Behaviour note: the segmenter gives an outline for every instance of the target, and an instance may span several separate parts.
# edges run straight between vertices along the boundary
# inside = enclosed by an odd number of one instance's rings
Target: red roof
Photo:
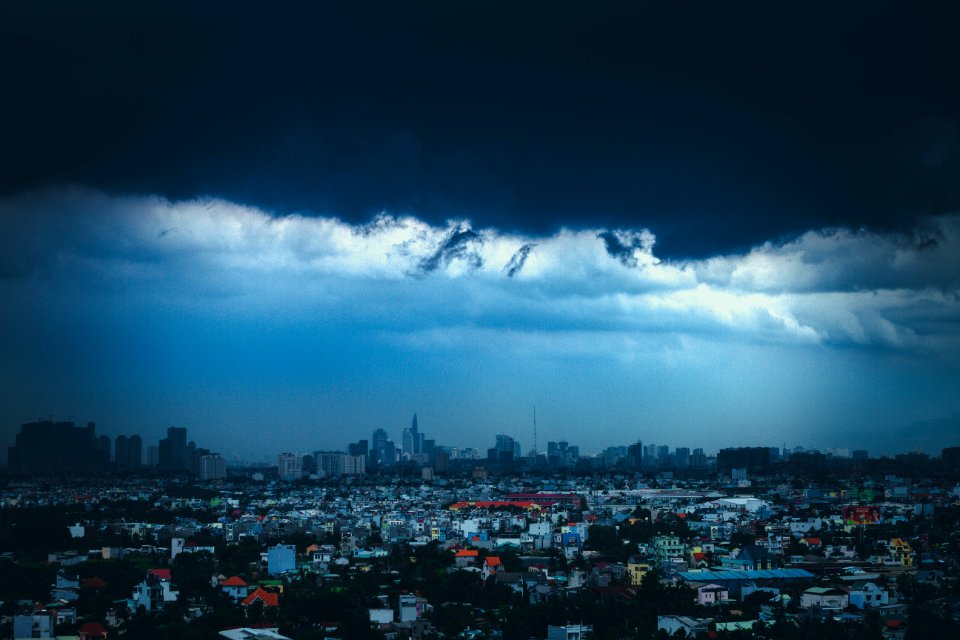
[[[164,580],[172,580],[171,569],[148,569],[148,574]]]
[[[473,550],[463,549],[458,551],[455,555],[457,557],[478,557],[478,550]]]
[[[501,562],[500,558],[496,556],[488,556],[484,562],[489,566],[500,566]]]
[[[221,583],[221,586],[232,587],[245,587],[249,585],[244,580],[237,576],[232,576],[226,580]]]
[[[275,607],[279,607],[279,601],[278,594],[265,591],[259,587],[244,599],[242,603],[245,606],[249,606],[259,599],[266,606]]]
[[[107,630],[103,625],[97,622],[88,622],[81,626],[78,631],[78,636],[88,638],[103,637],[107,637]]]
[[[530,501],[471,501],[469,502],[458,502],[452,505],[448,508],[454,510],[463,509],[468,507],[483,508],[487,509],[494,508],[516,507],[526,509],[539,509],[540,505]]]
[[[96,576],[89,578],[81,580],[81,586],[85,588],[102,589],[106,587],[107,583],[101,577]]]

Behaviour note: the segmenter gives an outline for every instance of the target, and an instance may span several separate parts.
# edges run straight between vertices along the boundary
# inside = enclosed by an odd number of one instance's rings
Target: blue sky
[[[19,423],[46,415],[96,421],[105,434],[140,432],[152,443],[171,425],[185,426],[199,445],[246,457],[343,446],[383,426],[397,439],[416,411],[422,429],[443,444],[487,448],[500,431],[530,447],[535,404],[541,443],[564,437],[588,450],[635,441],[712,449],[730,445],[857,447],[887,453],[960,444],[960,249],[960,55],[955,32],[960,4],[917,8],[882,2],[861,6],[645,2],[612,3],[380,2],[219,1],[195,3],[47,0],[0,2],[0,362],[0,441],[11,442]]]
[[[457,219],[437,227],[411,216],[380,215],[362,226],[323,216],[278,215],[216,198],[174,201],[154,196],[116,196],[69,187],[36,192],[0,201],[4,258],[2,360],[4,424],[11,425],[46,414],[96,420],[106,434],[140,432],[153,441],[170,424],[186,426],[197,443],[231,454],[253,457],[283,449],[340,448],[382,426],[398,438],[415,411],[424,430],[443,444],[486,448],[498,432],[513,434],[527,449],[532,443],[532,410],[537,405],[540,444],[563,437],[589,450],[636,441],[684,446],[772,445],[867,448],[879,454],[919,448],[933,452],[952,442],[960,409],[957,278],[960,274],[960,215],[933,217],[909,234],[819,229],[789,240],[704,259],[664,260],[657,256],[655,229],[564,229],[548,236],[505,233]],[[515,256],[529,246],[521,267]]]

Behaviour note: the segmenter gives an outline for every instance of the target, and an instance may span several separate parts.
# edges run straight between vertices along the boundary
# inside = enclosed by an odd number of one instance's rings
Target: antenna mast
[[[534,457],[536,457],[538,452],[537,447],[537,432],[536,413],[536,409],[534,404],[533,411],[533,447]]]

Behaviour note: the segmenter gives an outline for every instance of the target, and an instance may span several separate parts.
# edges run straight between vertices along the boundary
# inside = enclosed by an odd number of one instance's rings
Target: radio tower
[[[537,448],[537,434],[536,413],[535,404],[533,410],[533,448],[534,458],[536,458],[538,453]]]

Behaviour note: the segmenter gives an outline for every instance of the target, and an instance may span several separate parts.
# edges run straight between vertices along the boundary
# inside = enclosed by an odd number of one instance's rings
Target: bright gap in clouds
[[[460,219],[438,228],[413,217],[382,215],[361,226],[322,216],[282,216],[215,199],[175,202],[153,197],[114,197],[78,189],[28,194],[0,202],[0,284],[6,301],[0,345],[6,428],[41,412],[82,413],[118,432],[178,423],[194,427],[220,449],[249,437],[269,421],[297,447],[339,447],[381,425],[398,434],[409,412],[436,416],[433,431],[446,444],[486,447],[496,432],[514,433],[527,447],[528,406],[555,407],[555,433],[594,448],[636,440],[712,448],[733,444],[855,446],[864,428],[897,432],[905,424],[957,413],[960,300],[960,215],[933,218],[909,236],[840,229],[813,230],[787,242],[760,246],[745,254],[682,262],[657,259],[654,229],[567,229],[538,238],[477,228]],[[232,406],[230,438],[217,416]]]

